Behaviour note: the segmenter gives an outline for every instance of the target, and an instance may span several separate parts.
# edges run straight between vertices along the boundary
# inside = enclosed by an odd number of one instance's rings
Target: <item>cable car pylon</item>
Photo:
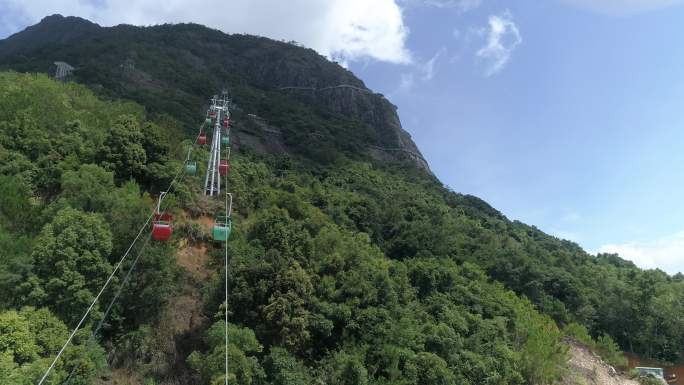
[[[69,345],[86,320],[104,292],[109,286],[145,230],[149,228],[152,222],[152,231],[142,247],[138,250],[138,254],[124,279],[124,286],[128,279],[149,240],[168,241],[173,231],[171,224],[173,217],[169,214],[161,210],[162,202],[166,195],[174,190],[185,174],[192,175],[197,174],[197,162],[191,159],[192,150],[195,144],[204,145],[206,140],[206,134],[201,126],[199,134],[189,149],[185,160],[171,181],[166,190],[160,193],[156,207],[143,224],[139,231],[106,280],[75,327],[71,332],[42,376],[37,385],[43,385]],[[222,98],[214,97],[205,122],[209,127],[213,126],[212,148],[210,153],[204,187],[205,194],[211,196],[219,196],[221,175],[227,175],[230,169],[229,159],[230,155],[230,115],[229,108],[231,104],[224,91]],[[229,271],[228,241],[232,228],[232,212],[233,194],[225,191],[225,215],[215,217],[213,232],[215,241],[224,242],[225,256],[225,310],[224,314],[225,330],[225,367],[224,382],[228,385],[228,307]],[[121,286],[107,308],[106,313],[89,339],[94,339],[112,307],[121,293]],[[71,382],[77,367],[74,367],[67,379],[67,384]],[[225,148],[227,155],[225,159],[221,159],[221,144]],[[225,181],[225,190],[228,190],[228,180],[226,176]],[[221,125],[226,131],[222,139]],[[220,165],[225,166],[221,170]]]
[[[221,126],[228,127],[230,117],[229,106],[230,102],[225,95],[220,99],[215,95],[211,100],[206,121],[213,130],[211,145],[204,185],[204,194],[210,196],[218,196],[221,191],[221,176],[225,176],[226,163],[221,161],[221,149],[222,145],[227,145],[229,141],[222,140],[222,131]]]

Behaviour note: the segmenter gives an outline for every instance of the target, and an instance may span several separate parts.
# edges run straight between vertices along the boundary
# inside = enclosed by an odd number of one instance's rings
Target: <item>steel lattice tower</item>
[[[221,182],[220,183],[221,176],[219,172],[219,166],[221,158],[221,122],[223,118],[230,118],[229,107],[230,101],[224,96],[220,99],[216,95],[211,100],[210,113],[216,113],[212,118],[213,132],[210,152],[204,186],[205,195],[214,196],[220,194]]]

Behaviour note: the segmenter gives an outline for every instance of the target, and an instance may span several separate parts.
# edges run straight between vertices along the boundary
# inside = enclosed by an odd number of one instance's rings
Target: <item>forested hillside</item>
[[[489,280],[477,266],[426,253],[409,252],[403,248],[422,248],[419,240],[406,239],[404,208],[398,206],[373,220],[383,210],[369,197],[386,189],[393,199],[405,199],[425,189],[409,169],[383,170],[366,163],[347,161],[333,167],[308,167],[289,158],[247,155],[235,157],[230,183],[237,199],[239,216],[236,237],[230,241],[230,357],[235,383],[311,384],[316,378],[329,383],[478,383],[495,375],[498,383],[536,382],[557,376],[564,360],[559,331],[550,318],[538,314],[531,304]],[[52,81],[41,75],[1,74],[2,211],[2,272],[3,310],[0,327],[3,331],[2,375],[18,384],[34,383],[91,300],[153,205],[146,191],[170,178],[164,171],[179,166],[169,145],[175,135],[161,135],[174,125],[172,120],[147,121],[143,109],[131,103],[101,103],[85,87]],[[132,356],[148,379],[155,379],[157,369],[148,365],[150,343],[162,306],[173,297],[183,274],[175,263],[174,244],[152,243],[146,246],[140,265],[108,319],[100,344],[86,345],[89,330],[85,330],[51,378],[54,384],[62,382],[76,364],[80,384],[106,373],[105,348],[116,347],[118,357]],[[188,357],[189,365],[196,370],[200,383],[214,383],[223,373],[222,321],[206,330],[206,346]],[[189,176],[177,190],[169,210],[189,209],[199,216],[212,206],[201,200],[199,178]],[[223,295],[220,270],[204,283],[206,315],[217,314]],[[182,234],[196,242],[209,242],[202,229],[179,225]],[[384,232],[397,233],[384,248],[397,259],[387,258],[378,243]],[[428,207],[427,195],[409,211]],[[101,305],[90,323],[92,329],[103,309]],[[220,248],[215,248],[216,265],[220,266]]]
[[[228,86],[235,102],[235,151],[228,182],[235,197],[235,232],[229,243],[230,383],[244,384],[548,384],[562,376],[566,359],[561,329],[576,337],[583,324],[607,351],[615,350],[613,339],[625,350],[672,361],[683,358],[683,277],[642,270],[614,255],[590,256],[571,242],[556,239],[520,222],[513,222],[478,198],[447,190],[415,156],[385,156],[369,150],[368,142],[412,151],[389,103],[379,95],[346,93],[340,106],[334,96],[321,97],[278,91],[283,61],[294,79],[319,88],[336,81],[364,85],[350,73],[331,63],[307,66],[323,59],[307,49],[254,37],[229,36],[197,26],[117,27],[145,41],[183,41],[188,29],[200,40],[187,40],[188,45],[248,45],[250,54],[235,51],[236,62],[260,61],[262,79],[246,70],[205,75],[172,64],[186,52],[172,44],[159,44],[156,51],[136,50],[137,62],[147,62],[144,79],[116,75],[117,67],[100,79],[108,55],[129,49],[112,30],[84,23],[93,40],[82,46],[58,31],[40,43],[21,33],[0,43],[0,61],[5,67],[29,71],[47,71],[56,51],[69,53],[68,61],[80,68],[73,76],[87,85],[57,82],[35,73],[0,72],[0,293],[0,376],[13,384],[35,384],[144,222],[158,194],[172,181],[202,120],[207,97]],[[75,367],[72,384],[91,384],[96,377],[112,382],[112,371],[124,366],[143,383],[171,384],[182,376],[184,383],[223,383],[222,250],[211,243],[200,221],[216,211],[215,203],[201,194],[200,176],[185,175],[164,204],[178,218],[172,243],[147,242],[135,271],[94,343],[87,340],[105,311],[104,306],[122,284],[121,273],[48,381],[60,385]],[[189,280],[201,291],[200,341],[180,340],[176,345],[194,352],[171,364],[156,354],[168,337],[159,331],[176,297]],[[177,262],[179,251],[187,243],[208,248],[208,277],[197,280]],[[310,60],[298,68],[290,52]],[[200,161],[206,158],[206,150],[197,148],[193,156]],[[32,31],[54,28],[49,22]],[[181,94],[167,93],[178,85]]]
[[[138,101],[151,113],[169,113],[187,126],[193,126],[206,105],[208,97],[228,88],[238,105],[237,109],[268,118],[280,135],[278,141],[288,146],[290,151],[316,158],[317,162],[331,161],[338,152],[353,158],[370,155],[381,160],[410,160],[426,169],[427,164],[407,133],[402,129],[393,105],[381,95],[375,94],[350,72],[311,50],[261,37],[245,35],[229,35],[195,24],[166,25],[144,28],[124,25],[104,29],[81,18],[53,15],[33,26],[0,42],[0,68],[29,72],[49,72],[54,70],[53,61],[63,60],[76,67],[74,79],[98,91],[101,95]],[[334,88],[316,92],[306,88],[321,89],[340,85],[356,88]],[[279,88],[292,86],[305,88],[284,90]]]

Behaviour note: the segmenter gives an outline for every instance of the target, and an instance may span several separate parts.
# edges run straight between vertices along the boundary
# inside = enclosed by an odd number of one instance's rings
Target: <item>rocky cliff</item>
[[[230,35],[195,24],[164,25],[145,27],[125,26],[101,27],[84,19],[54,15],[0,42],[0,68],[36,72],[50,72],[56,61],[64,61],[75,67],[74,78],[107,96],[131,98],[145,105],[151,112],[174,111],[175,117],[190,125],[198,121],[199,106],[206,104],[206,96],[226,87],[243,111],[268,119],[276,129],[300,135],[318,135],[321,141],[328,142],[340,139],[337,135],[345,134],[343,139],[359,145],[348,151],[386,161],[411,161],[421,168],[428,169],[427,163],[407,132],[402,127],[394,106],[381,95],[373,92],[349,71],[311,50],[294,43],[281,42],[261,37],[236,34]],[[326,120],[331,113],[346,126],[354,128],[344,132],[302,132],[302,128],[284,127],[276,122],[286,120],[282,113],[291,101],[299,104],[300,110],[323,116]],[[282,94],[283,108],[279,110],[262,104],[264,95]],[[267,143],[261,147],[289,149],[286,143]],[[341,147],[337,144],[322,143],[323,145]],[[261,137],[268,142],[269,134]]]

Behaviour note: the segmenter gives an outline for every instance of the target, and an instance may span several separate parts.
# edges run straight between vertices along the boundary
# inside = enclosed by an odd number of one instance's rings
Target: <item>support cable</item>
[[[125,277],[114,296],[110,302],[102,318],[86,343],[86,347],[90,345],[96,338],[99,331],[103,325],[113,306],[127,284],[139,260],[151,238],[151,234],[150,233],[139,250],[131,266],[126,273]],[[65,385],[69,385],[76,370],[82,365],[80,361],[71,371],[68,377]]]
[[[119,261],[110,275],[76,326],[69,336],[67,340],[62,347],[38,383],[38,385],[42,385],[45,380],[73,338],[84,322],[104,291],[111,281],[128,255],[130,251],[138,239],[149,223],[153,215],[152,213],[147,219],[135,238],[123,256]]]
[[[225,278],[225,319],[224,323],[225,329],[225,385],[228,385],[228,270],[229,266],[228,261],[228,241],[226,238],[225,245]],[[225,201],[226,205],[226,215],[230,218],[228,203],[228,199],[229,193],[227,192],[228,188],[228,179],[226,178],[226,197]]]
[[[224,334],[225,332],[225,366],[224,385],[228,385],[228,357],[229,353],[228,348],[229,341],[228,336],[228,288],[229,284],[228,280],[229,276],[228,271],[229,267],[228,250],[228,238],[226,238],[225,245],[225,267],[224,271],[225,291]],[[226,174],[225,181],[225,211],[227,224],[232,227],[231,217],[232,211],[232,194],[228,192],[229,188],[228,176]],[[226,134],[229,138],[230,130],[228,126]],[[230,156],[230,148],[228,145],[228,160]],[[225,116],[229,116],[229,112],[227,112]],[[230,195],[230,203],[228,201]]]
[[[52,362],[39,381],[37,385],[42,385],[75,335],[85,321],[97,302],[116,274],[127,257],[131,250],[146,228],[154,215],[155,209],[147,218],[138,233],[121,258],[88,308],[57,354],[57,355]],[[184,170],[185,164],[184,162],[180,168],[179,172],[174,177],[165,192],[167,195],[171,189],[175,187],[175,183]],[[192,145],[194,146],[197,140],[197,137]]]

